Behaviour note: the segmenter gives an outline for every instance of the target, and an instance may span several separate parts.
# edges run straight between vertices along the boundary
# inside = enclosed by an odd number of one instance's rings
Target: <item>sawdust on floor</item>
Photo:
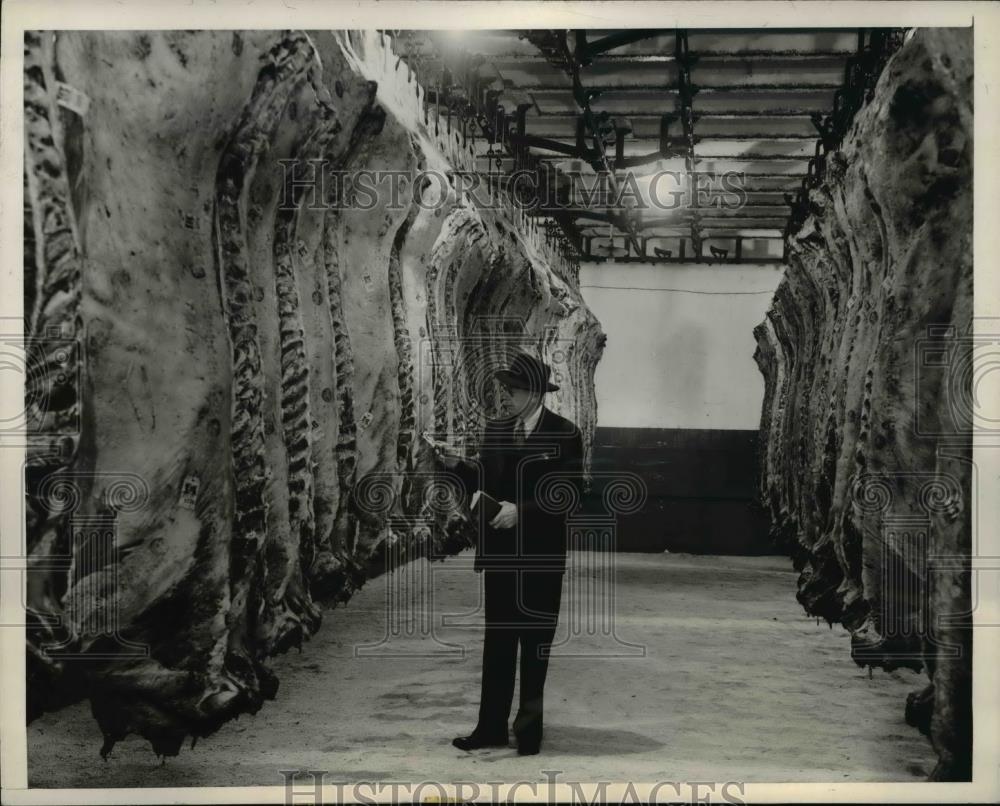
[[[242,717],[163,764],[137,735],[119,744],[106,762],[100,760],[101,735],[86,702],[43,717],[28,727],[29,785],[37,787],[142,787],[284,785],[283,769],[328,770],[331,781],[549,781],[544,771],[558,770],[560,781],[664,781],[823,782],[921,781],[936,760],[927,740],[903,721],[905,695],[923,685],[923,676],[908,671],[869,674],[850,660],[848,634],[807,617],[795,600],[795,575],[787,558],[698,556],[673,554],[617,554],[613,573],[580,559],[566,577],[559,636],[566,641],[553,654],[546,691],[546,727],[542,755],[520,758],[514,747],[463,753],[449,743],[474,727],[478,700],[481,624],[476,614],[481,579],[468,568],[468,556],[431,564],[422,561],[369,582],[349,604],[327,612],[322,629],[306,646],[271,662],[280,680],[279,695],[256,715]],[[387,639],[387,611],[401,613],[398,632]],[[402,591],[416,607],[386,607]],[[612,612],[602,591],[614,590]]]

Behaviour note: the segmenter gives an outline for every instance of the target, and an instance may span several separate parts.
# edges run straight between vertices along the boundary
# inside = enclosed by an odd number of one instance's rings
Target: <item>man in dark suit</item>
[[[520,701],[513,725],[520,755],[538,754],[542,741],[543,693],[551,645],[557,625],[566,559],[566,513],[555,500],[545,501],[544,490],[553,483],[579,486],[582,476],[582,437],[576,425],[542,405],[545,393],[560,388],[550,381],[550,367],[532,356],[522,352],[514,357],[509,368],[494,373],[506,391],[512,416],[487,422],[477,462],[454,459],[446,463],[462,476],[468,491],[479,489],[500,503],[500,509],[488,523],[482,524],[474,568],[484,573],[485,603],[485,629],[479,721],[470,735],[453,739],[453,745],[464,750],[507,745],[518,649],[520,644]]]

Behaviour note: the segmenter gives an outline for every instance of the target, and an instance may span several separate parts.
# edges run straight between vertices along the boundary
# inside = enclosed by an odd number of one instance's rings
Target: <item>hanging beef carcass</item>
[[[302,642],[319,627],[323,605],[345,600],[369,577],[403,558],[450,553],[469,544],[468,523],[420,434],[437,430],[471,436],[494,401],[480,381],[484,357],[515,344],[541,350],[566,374],[565,393],[552,404],[577,416],[590,445],[594,421],[593,373],[604,338],[583,302],[574,268],[537,239],[509,208],[488,209],[445,183],[436,189],[418,177],[426,168],[444,176],[460,156],[450,132],[429,124],[408,67],[375,32],[81,32],[30,32],[25,39],[25,287],[30,443],[27,469],[29,716],[87,696],[105,737],[104,753],[129,732],[145,735],[158,754],[176,754],[185,736],[202,737],[239,713],[256,711],[278,688],[266,658]],[[323,179],[388,169],[413,176],[396,203],[385,193],[364,209],[343,203],[346,184]]]

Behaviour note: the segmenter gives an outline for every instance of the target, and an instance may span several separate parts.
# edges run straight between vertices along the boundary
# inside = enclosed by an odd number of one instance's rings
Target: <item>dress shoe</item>
[[[488,747],[506,747],[509,741],[505,738],[493,737],[483,737],[472,734],[473,735],[453,739],[452,744],[457,748],[464,751],[470,751],[476,749]]]
[[[523,743],[518,745],[517,751],[518,755],[535,755],[540,753],[540,743]]]

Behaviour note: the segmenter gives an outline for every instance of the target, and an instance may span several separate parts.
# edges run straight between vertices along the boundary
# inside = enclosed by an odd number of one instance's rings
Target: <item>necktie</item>
[[[513,435],[515,445],[520,446],[524,445],[525,439],[525,427],[524,423],[520,418],[515,423]]]

